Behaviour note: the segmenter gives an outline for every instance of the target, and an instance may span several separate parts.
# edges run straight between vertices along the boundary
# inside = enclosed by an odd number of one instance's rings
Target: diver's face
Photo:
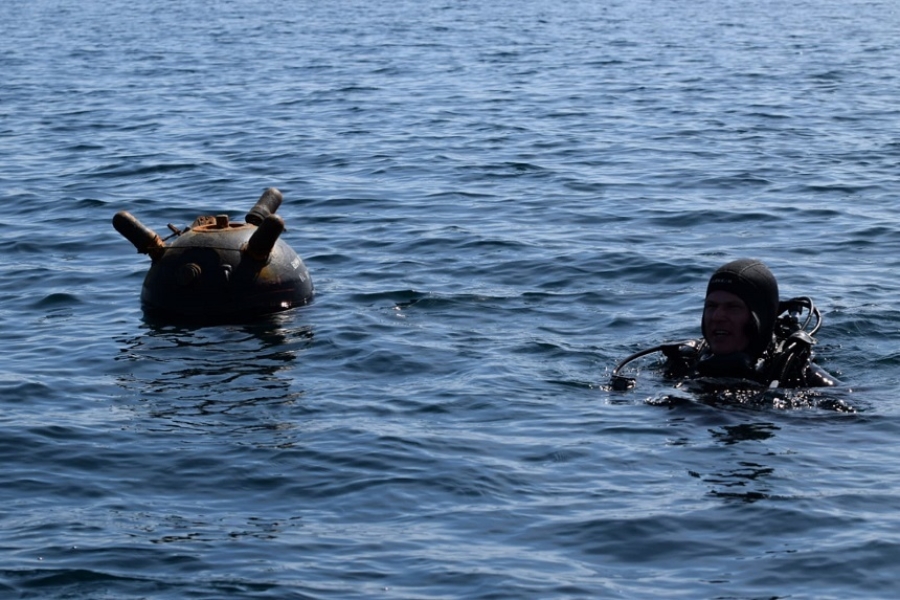
[[[735,294],[724,291],[714,291],[707,296],[704,304],[703,321],[706,340],[714,354],[728,354],[745,351],[750,344],[750,340],[747,334],[748,326],[752,317],[749,309],[743,300]]]

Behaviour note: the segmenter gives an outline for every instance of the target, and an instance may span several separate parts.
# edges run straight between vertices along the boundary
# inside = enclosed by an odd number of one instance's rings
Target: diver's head
[[[770,344],[779,307],[779,295],[777,282],[770,270],[761,262],[749,259],[740,259],[724,265],[713,274],[708,284],[702,322],[702,333],[714,354],[746,353],[753,359],[759,358]]]

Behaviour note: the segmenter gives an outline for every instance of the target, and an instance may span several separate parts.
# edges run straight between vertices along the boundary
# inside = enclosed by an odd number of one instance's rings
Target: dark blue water
[[[151,0],[141,3],[57,0],[0,3],[0,523],[0,598],[134,599],[313,598],[896,598],[900,549],[900,308],[900,205],[897,200],[900,153],[900,10],[892,0],[813,0],[407,1]],[[772,393],[762,402],[706,402],[659,379],[651,359],[640,364],[636,389],[617,393],[605,385],[617,360],[650,344],[698,335],[702,293],[711,270],[741,255],[763,259],[779,278],[783,296],[810,295],[824,314],[817,360],[846,384],[825,394]],[[138,298],[149,261],[111,228],[112,214],[126,209],[160,234],[208,213],[242,217],[269,185],[283,190],[287,242],[304,258],[318,289],[313,305],[247,325],[188,328],[145,322]]]

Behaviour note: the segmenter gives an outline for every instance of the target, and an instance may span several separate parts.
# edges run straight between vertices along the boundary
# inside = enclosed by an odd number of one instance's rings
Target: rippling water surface
[[[900,547],[900,403],[897,165],[900,161],[900,11],[893,1],[588,0],[332,2],[234,0],[117,2],[53,0],[0,4],[0,336],[0,594],[5,598],[894,598],[900,591],[896,562]],[[825,394],[769,394],[760,402],[706,402],[659,379],[651,359],[638,364],[638,386],[624,393],[607,388],[611,368],[624,356],[655,343],[698,335],[702,291],[713,268],[741,255],[762,258],[779,277],[783,296],[810,295],[825,315],[817,360],[846,384]],[[244,325],[193,328],[147,322],[139,307],[140,286],[150,262],[110,227],[113,213],[126,209],[160,234],[208,213],[242,217],[269,185],[283,190],[287,242],[306,260],[318,290],[313,305]]]

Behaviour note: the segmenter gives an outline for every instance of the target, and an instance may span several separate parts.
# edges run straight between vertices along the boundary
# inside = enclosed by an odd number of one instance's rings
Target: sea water
[[[0,5],[0,579],[2,598],[134,599],[485,598],[894,598],[900,591],[900,410],[898,168],[900,161],[900,10],[893,0],[574,0],[420,1],[150,0],[141,3],[89,0],[9,0]],[[762,402],[708,402],[661,379],[652,356],[635,364],[633,390],[611,390],[609,374],[621,358],[657,343],[698,336],[703,289],[714,268],[744,255],[766,261],[780,281],[782,297],[810,296],[824,315],[815,357],[843,385],[798,396],[775,390]],[[113,213],[126,209],[163,236],[203,215],[242,216],[270,185],[283,191],[284,240],[304,258],[317,288],[314,304],[251,323],[197,328],[148,322],[140,308],[141,283],[150,263],[110,226]]]

